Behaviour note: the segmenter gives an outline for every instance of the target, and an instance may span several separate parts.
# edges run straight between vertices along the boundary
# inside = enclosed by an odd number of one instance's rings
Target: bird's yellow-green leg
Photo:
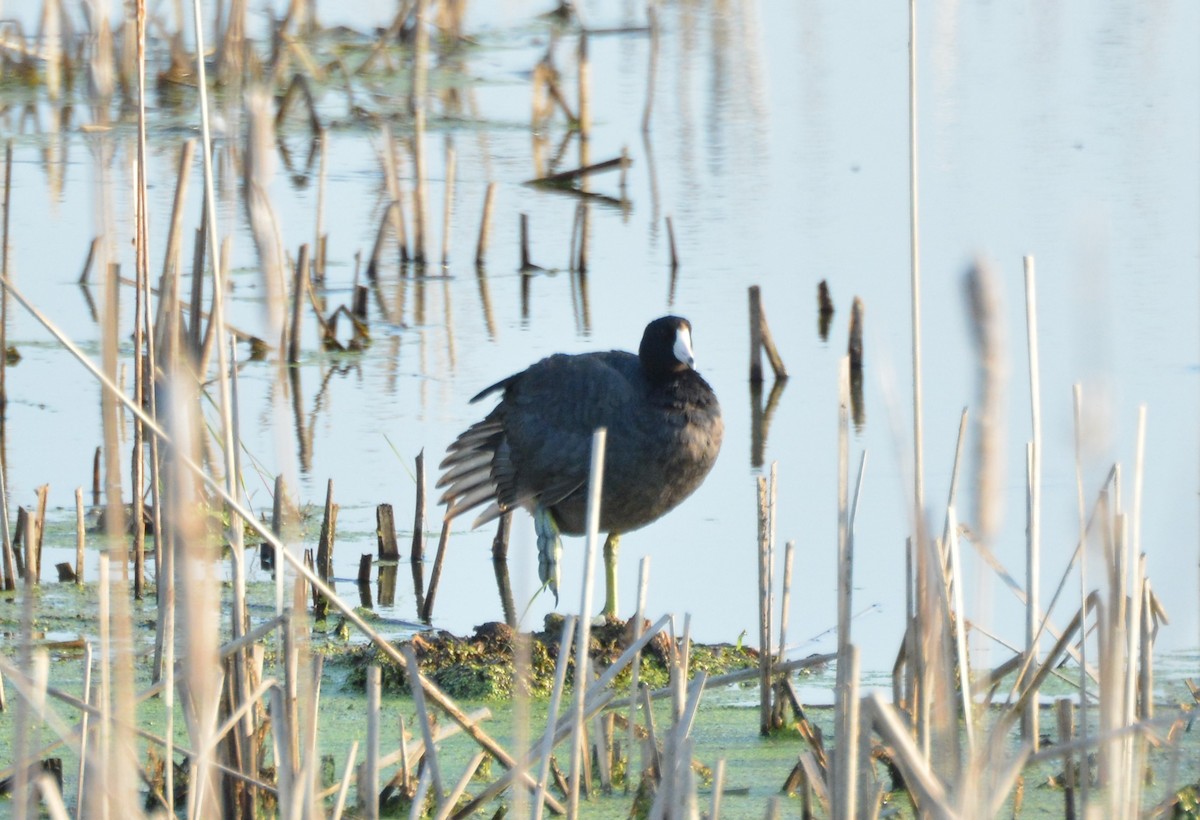
[[[562,549],[558,526],[550,510],[538,506],[533,515],[537,537],[539,564],[539,579],[554,595],[557,606],[560,575],[560,561]]]
[[[606,584],[606,600],[602,615],[608,619],[617,619],[618,601],[617,563],[620,535],[614,532],[609,532],[604,547],[605,572]]]

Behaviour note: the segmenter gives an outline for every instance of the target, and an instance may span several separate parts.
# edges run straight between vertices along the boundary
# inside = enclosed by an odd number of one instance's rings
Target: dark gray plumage
[[[600,526],[610,534],[606,547],[608,594],[604,613],[615,616],[615,556],[619,534],[643,527],[677,506],[699,486],[716,460],[724,431],[716,394],[693,368],[690,322],[670,315],[647,325],[637,354],[613,351],[575,355],[555,354],[483,390],[472,401],[503,390],[501,402],[481,421],[469,427],[449,448],[438,487],[446,486],[447,519],[488,503],[472,526],[483,524],[520,505],[533,513],[538,534],[542,581],[557,589],[558,531],[579,536],[585,528],[586,492],[592,433],[596,427],[608,427]]]

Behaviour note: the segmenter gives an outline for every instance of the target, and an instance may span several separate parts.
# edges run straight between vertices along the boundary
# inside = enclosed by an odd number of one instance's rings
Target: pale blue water
[[[746,288],[762,285],[771,327],[792,376],[773,420],[765,456],[779,464],[778,539],[798,542],[789,636],[797,655],[830,649],[835,618],[837,366],[854,294],[866,302],[866,426],[852,436],[851,466],[870,453],[857,529],[854,632],[868,670],[889,669],[902,633],[911,440],[906,4],[839,3],[665,4],[651,132],[641,135],[650,39],[642,34],[595,36],[590,41],[593,125],[591,162],[630,152],[629,209],[593,204],[587,285],[563,271],[533,277],[525,316],[517,244],[518,213],[530,214],[533,262],[565,270],[575,199],[520,184],[535,175],[528,74],[549,43],[540,3],[472,6],[468,28],[481,44],[455,58],[465,76],[462,111],[447,120],[442,100],[429,102],[430,247],[440,259],[445,147],[453,142],[458,169],[448,278],[407,284],[403,322],[383,322],[372,299],[373,345],[362,355],[323,355],[309,319],[299,405],[312,445],[312,466],[301,472],[291,399],[275,390],[271,364],[249,363],[240,375],[241,419],[250,503],[268,511],[271,476],[297,475],[301,501],[319,506],[330,477],[341,507],[338,575],[352,578],[359,554],[374,551],[374,506],[387,500],[408,529],[414,495],[410,459],[424,447],[431,470],[454,435],[488,410],[466,403],[479,389],[549,353],[635,347],[646,320],[671,311],[693,320],[699,367],[723,400],[728,436],[710,480],[675,513],[622,541],[622,611],[632,612],[639,558],[652,555],[649,610],[691,614],[694,637],[757,642],[754,476],[750,455]],[[977,253],[992,261],[1001,279],[1010,354],[1004,516],[994,549],[1014,577],[1024,580],[1024,443],[1030,434],[1021,258],[1033,253],[1038,270],[1044,442],[1043,596],[1048,600],[1077,534],[1071,388],[1083,383],[1088,431],[1085,485],[1089,503],[1113,460],[1123,462],[1126,506],[1132,503],[1136,406],[1149,405],[1141,547],[1154,588],[1172,618],[1159,646],[1186,650],[1197,646],[1198,453],[1197,227],[1200,223],[1198,8],[1193,3],[920,4],[919,122],[927,500],[940,529],[960,411],[975,403],[975,364],[962,301],[961,274]],[[18,284],[94,356],[98,333],[75,281],[96,227],[94,136],[79,132],[89,114],[77,105],[71,127],[49,134],[52,109],[39,105],[40,134],[19,131],[16,109],[0,119],[15,145],[11,260]],[[71,517],[74,486],[90,487],[92,454],[100,439],[98,389],[27,315],[15,314],[8,332],[25,359],[10,371],[6,440],[10,504],[32,504],[34,486],[49,482],[54,516]],[[324,118],[343,123],[329,132],[325,230],[330,234],[328,301],[349,303],[356,250],[368,254],[382,210],[378,129],[347,124],[343,95],[332,87],[319,102]],[[490,560],[491,531],[468,532],[461,523],[451,539],[434,625],[459,632],[501,616]],[[183,110],[157,116],[151,135],[152,268],[160,268],[179,146],[195,117],[187,98]],[[218,225],[235,236],[232,322],[262,332],[261,288],[236,184],[230,180]],[[968,617],[1015,643],[1023,636],[1023,610],[965,543]],[[313,240],[317,186],[278,169],[271,192],[288,249]],[[132,128],[110,134],[118,258],[131,271],[129,203]],[[472,257],[487,182],[499,185],[485,284],[495,330],[488,329]],[[517,515],[510,561],[518,602],[528,601],[537,586],[532,527]],[[596,27],[643,22],[640,4],[587,4],[587,20]],[[583,539],[566,544],[563,609],[577,609]],[[829,343],[816,336],[816,287],[828,280],[837,308]],[[575,101],[575,36],[567,33],[554,50],[567,96]],[[682,264],[672,302],[664,217],[672,215]],[[373,4],[340,11],[359,28],[388,23]],[[199,164],[189,191],[185,260],[199,213]],[[414,616],[404,565],[392,617]],[[301,166],[308,147],[298,121],[286,137]],[[545,594],[533,602],[524,622],[537,625],[554,604]],[[384,269],[383,289],[393,306],[400,296],[393,262]],[[971,461],[967,461],[959,517],[970,523]],[[1074,579],[1054,620],[1065,624],[1078,601]],[[595,176],[592,190],[618,196],[618,178]],[[565,133],[559,117],[545,134],[550,157]],[[412,188],[411,162],[402,158],[406,191]],[[559,167],[578,164],[577,142]],[[382,88],[402,108],[402,90]]]

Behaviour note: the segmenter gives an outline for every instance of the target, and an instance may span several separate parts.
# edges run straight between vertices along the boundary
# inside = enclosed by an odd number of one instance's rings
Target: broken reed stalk
[[[591,175],[610,170],[621,170],[623,175],[632,164],[632,159],[624,152],[622,155],[602,162],[585,164],[571,169],[527,180],[524,184],[529,185],[560,188],[570,191],[576,189],[567,184],[577,180],[581,180]]]
[[[392,201],[385,209],[380,221],[379,226],[368,262],[366,270],[366,276],[369,281],[375,281],[378,277],[378,267],[386,235],[386,230],[389,222],[396,223],[396,215],[400,210],[399,203]]]
[[[571,817],[578,817],[580,779],[582,767],[580,746],[585,718],[585,699],[587,688],[581,682],[590,680],[587,673],[589,660],[592,600],[596,558],[599,542],[600,509],[607,433],[606,428],[600,427],[592,435],[586,516],[586,543],[576,651],[574,701],[572,712],[570,787],[568,798],[568,812]]]
[[[770,588],[770,541],[768,481],[760,474],[757,478],[758,562],[759,664],[760,735],[768,736],[772,728],[771,689],[771,616],[769,604]]]
[[[762,357],[762,326],[761,299],[758,286],[750,286],[749,291],[749,303],[750,359],[750,383],[755,384],[761,384],[763,380]]]
[[[848,347],[847,351],[849,358],[851,374],[857,373],[861,374],[863,363],[863,322],[864,306],[860,297],[855,296],[852,302]]]
[[[489,238],[491,221],[497,186],[496,182],[489,182],[486,191],[474,262],[479,269],[485,266],[485,259]]]
[[[448,266],[450,249],[456,169],[456,155],[453,145],[448,142],[446,146],[445,157],[445,172],[442,247],[441,252],[441,263],[444,268]]]
[[[579,244],[578,242],[584,217],[584,203],[581,202],[576,204],[569,244],[568,263],[568,269],[573,272],[581,270],[581,266],[582,250],[577,248]]]
[[[394,522],[394,512],[391,504],[382,503],[376,507],[377,537],[377,553],[380,560],[391,561],[399,560],[399,555]],[[417,561],[421,559],[415,554],[412,560]]]
[[[86,536],[82,486],[75,489],[76,515],[76,557],[74,570],[75,574],[75,583],[81,586],[84,582],[84,551],[86,540]],[[156,568],[161,571],[161,564]]]
[[[829,328],[834,312],[834,308],[829,288],[826,280],[821,280],[818,286],[818,329],[820,338],[823,342],[827,340]]]
[[[1034,259],[1032,255],[1024,257],[1025,290],[1031,420],[1031,435],[1028,471],[1029,498],[1028,505],[1026,572],[1026,618],[1025,651],[1036,658],[1040,599],[1040,567],[1042,455],[1039,348],[1037,319],[1036,282]],[[1038,703],[1031,701],[1022,717],[1022,738],[1027,741],[1035,741],[1039,736]]]
[[[443,520],[440,536],[434,563],[421,614],[422,619],[427,623],[431,621],[434,604],[450,535],[450,522]],[[414,566],[418,566],[415,559]]]
[[[578,235],[578,243],[573,270],[584,275],[588,270],[588,255],[590,216],[590,210],[586,201],[580,201],[577,208],[577,217],[579,226]],[[585,152],[590,143],[581,142],[580,150]],[[586,305],[586,287],[581,287],[584,305]]]
[[[386,125],[383,131],[384,139],[384,158],[387,189],[395,207],[392,216],[393,225],[399,247],[399,254],[402,276],[407,275],[406,263],[410,260],[406,225],[403,206],[404,199],[399,170],[399,157],[396,150],[396,143]]]
[[[328,479],[323,516],[319,537],[316,565],[317,572],[323,581],[329,583],[333,577],[333,552],[336,536],[336,526],[338,510],[338,505],[333,502],[333,479]]]
[[[423,447],[417,455],[415,460],[416,468],[416,495],[413,530],[413,536],[411,553],[415,562],[423,555],[424,537],[423,531],[426,512],[426,495],[424,454]]]
[[[522,212],[519,216],[520,240],[520,271],[528,271],[534,269],[530,261],[528,227],[528,215]]]

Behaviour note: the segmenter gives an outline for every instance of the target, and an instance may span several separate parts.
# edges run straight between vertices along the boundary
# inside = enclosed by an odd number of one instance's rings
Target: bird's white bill
[[[677,331],[676,339],[673,350],[675,358],[689,367],[695,367],[695,359],[693,351],[690,330],[687,326],[681,326]]]

